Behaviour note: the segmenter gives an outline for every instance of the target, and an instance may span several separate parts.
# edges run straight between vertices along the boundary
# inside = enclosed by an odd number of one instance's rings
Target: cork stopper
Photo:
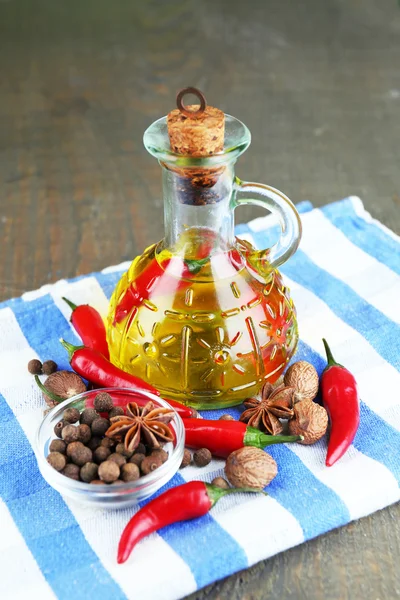
[[[177,104],[178,108],[171,111],[167,117],[167,124],[171,147],[173,151],[181,155],[197,157],[205,157],[222,151],[224,146],[225,124],[225,115],[221,110],[207,105],[204,95],[198,89],[189,87],[180,91],[177,96]],[[199,98],[200,104],[188,105],[183,105],[183,99],[185,95],[190,93],[195,95]]]

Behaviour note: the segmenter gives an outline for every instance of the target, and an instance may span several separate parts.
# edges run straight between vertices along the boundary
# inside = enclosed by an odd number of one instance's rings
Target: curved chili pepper
[[[85,346],[92,348],[98,351],[108,359],[109,357],[109,351],[106,336],[106,331],[104,322],[98,311],[89,305],[76,305],[65,297],[62,298],[72,310],[71,318],[70,320]]]
[[[353,375],[344,367],[336,362],[333,357],[327,342],[324,338],[323,341],[327,356],[328,364],[321,376],[321,387],[323,403],[329,415],[331,423],[331,428],[326,459],[326,466],[331,466],[342,457],[353,441],[359,425],[360,416],[359,409],[359,400],[356,381]]]
[[[60,341],[69,354],[70,363],[73,370],[84,378],[101,387],[118,387],[129,388],[135,390],[146,390],[160,397],[158,390],[141,379],[120,369],[114,365],[96,350],[83,346],[74,346],[62,339]],[[166,399],[181,417],[189,418],[197,416],[197,411],[176,401]]]
[[[153,258],[143,271],[138,274],[126,290],[124,294],[116,307],[114,317],[114,325],[122,321],[135,307],[139,307],[144,300],[148,300],[154,283],[164,272],[157,260]]]
[[[208,448],[213,455],[225,458],[232,452],[245,446],[254,446],[259,448],[263,448],[269,445],[280,443],[296,442],[302,440],[303,436],[274,436],[265,434],[257,429],[248,426],[244,423],[239,421],[206,420],[204,419],[196,420],[183,418],[185,429],[185,445],[194,448]]]
[[[136,513],[127,524],[121,536],[118,548],[117,561],[120,565],[126,561],[135,546],[141,539],[159,529],[176,522],[183,521],[203,516],[211,509],[220,498],[228,494],[239,492],[264,492],[260,489],[246,488],[236,488],[224,489],[199,481],[193,481],[171,488],[150,502]]]

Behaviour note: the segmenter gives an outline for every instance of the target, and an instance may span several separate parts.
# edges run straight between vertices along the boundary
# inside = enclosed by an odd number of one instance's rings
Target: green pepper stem
[[[184,259],[184,261],[190,273],[195,274],[197,274],[206,263],[210,260],[209,257],[207,257],[203,259]]]
[[[333,365],[339,366],[343,366],[338,364],[333,357],[332,353],[328,344],[326,340],[324,338],[322,339],[325,349],[327,358],[328,366],[335,366]]]
[[[66,341],[62,338],[59,339],[61,340],[59,340],[63,346],[67,351],[69,356],[69,360],[71,360],[75,351],[79,349],[85,347],[83,346],[75,346]]]
[[[304,439],[302,435],[291,435],[287,436],[281,435],[276,436],[270,435],[265,434],[259,430],[255,428],[248,426],[245,434],[243,442],[245,446],[251,446],[256,447],[262,449],[270,445],[284,443],[289,443],[301,441]]]
[[[211,504],[212,508],[220,498],[228,494],[235,493],[247,492],[254,493],[261,493],[267,495],[261,488],[252,488],[248,487],[223,489],[211,484],[205,483],[207,493],[209,497]]]
[[[76,310],[77,306],[77,305],[73,303],[73,302],[69,300],[65,297],[62,297],[62,298],[68,305],[71,309],[72,311]]]
[[[35,379],[36,383],[43,393],[44,394],[55,402],[59,403],[64,401],[64,399],[49,390],[43,385],[38,376],[39,375],[35,375]]]

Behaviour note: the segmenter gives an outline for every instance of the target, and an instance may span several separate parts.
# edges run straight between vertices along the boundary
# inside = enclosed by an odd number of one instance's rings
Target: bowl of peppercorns
[[[182,463],[185,437],[183,423],[177,412],[164,400],[147,391],[116,388],[87,391],[64,401],[47,413],[38,430],[36,441],[36,454],[40,471],[48,483],[61,494],[75,500],[100,506],[113,508],[134,505],[152,495],[173,477]]]

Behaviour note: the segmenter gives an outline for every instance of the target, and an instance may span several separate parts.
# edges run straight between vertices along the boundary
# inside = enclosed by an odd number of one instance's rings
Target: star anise
[[[281,386],[275,389],[269,382],[264,384],[261,393],[261,398],[249,398],[244,403],[246,410],[241,415],[240,420],[255,428],[273,435],[281,433],[283,428],[279,418],[288,419],[293,418],[293,400],[294,388],[287,386]]]
[[[160,441],[165,443],[173,441],[174,437],[171,429],[168,424],[174,418],[174,411],[167,408],[159,407],[155,408],[153,402],[149,401],[142,409],[134,401],[128,404],[126,410],[126,415],[115,416],[110,419],[112,424],[106,432],[106,436],[120,441],[124,440],[126,450],[133,452],[137,447],[142,438],[145,443],[153,449],[161,447]]]

